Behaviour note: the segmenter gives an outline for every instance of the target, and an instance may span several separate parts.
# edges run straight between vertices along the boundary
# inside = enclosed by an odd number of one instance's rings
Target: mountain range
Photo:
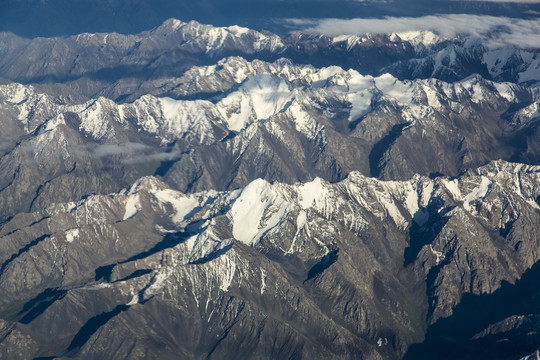
[[[65,36],[26,38],[8,32],[0,34],[0,284],[0,357],[8,359],[54,359],[284,358],[405,359],[532,358],[540,346],[538,273],[540,213],[539,50],[508,45],[497,47],[474,36],[445,37],[429,30],[382,34],[322,35],[295,32],[286,35],[236,26],[220,27],[171,19],[139,34],[89,33]]]

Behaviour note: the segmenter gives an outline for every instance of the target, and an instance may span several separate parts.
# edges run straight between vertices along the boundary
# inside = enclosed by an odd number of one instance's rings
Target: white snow
[[[501,96],[510,102],[516,100],[516,96],[513,87],[510,83],[498,83],[494,82],[493,84]]]
[[[246,186],[234,203],[230,211],[233,227],[233,234],[236,239],[247,245],[255,245],[265,233],[279,224],[287,215],[292,205],[284,199],[280,194],[272,189],[272,185],[261,179],[257,179]]]
[[[423,84],[421,88],[423,88],[422,89],[426,95],[428,101],[428,105],[432,107],[437,109],[442,107],[441,101],[439,99],[440,94],[435,90],[434,91],[433,87],[428,84]]]
[[[220,282],[220,289],[225,292],[228,291],[233,280],[236,272],[237,266],[236,262],[228,256],[221,256],[216,259],[217,261],[212,262],[212,266],[213,265]]]
[[[264,120],[282,111],[289,104],[293,97],[293,93],[284,79],[273,77],[268,74],[264,74],[249,77],[240,88],[223,99],[217,104],[217,108],[225,120],[231,130],[239,131],[251,123],[258,120]]]
[[[517,49],[513,47],[504,47],[497,49],[491,49],[483,54],[483,61],[487,68],[490,74],[495,77],[503,73],[503,68],[507,65],[510,58],[514,56],[519,55]]]
[[[114,129],[104,116],[108,109],[115,107],[116,105],[113,101],[100,96],[99,98],[78,113],[81,119],[81,123],[79,129],[90,135],[95,139],[110,139],[114,138],[115,133]]]
[[[393,198],[389,192],[381,192],[376,190],[375,193],[380,204],[385,208],[386,212],[393,220],[396,225],[400,228],[405,228],[408,223],[399,210]]]
[[[408,31],[404,32],[399,32],[395,34],[401,39],[409,42],[413,45],[417,45],[421,44],[426,45],[433,45],[438,43],[442,41],[442,39],[432,31]]]
[[[134,294],[130,302],[125,305],[132,306],[138,303],[139,301],[139,296],[138,294]]]
[[[434,182],[432,181],[430,181],[427,185],[426,187],[425,185],[422,191],[421,206],[423,207],[427,207],[432,196],[434,189]]]
[[[361,118],[371,111],[372,107],[371,107],[373,96],[373,92],[368,90],[360,91],[353,93],[348,93],[348,99],[352,106],[349,117],[349,121],[352,122]]]
[[[482,199],[486,196],[490,189],[492,183],[490,179],[484,176],[481,176],[481,183],[470,192],[464,199],[464,203],[463,205],[466,210],[471,211],[474,209],[470,206],[470,202],[480,199]]]
[[[264,293],[265,287],[266,289],[266,284],[267,274],[266,270],[262,269],[261,270],[261,285],[260,294],[263,295]]]
[[[123,218],[124,221],[133,217],[140,212],[141,208],[140,199],[138,194],[133,195],[129,196],[125,206],[125,212]]]
[[[394,99],[400,103],[405,105],[410,104],[413,97],[415,88],[414,82],[408,81],[400,81],[396,78],[390,74],[384,74],[374,79],[376,87],[383,92],[384,95]]]
[[[221,116],[215,107],[211,102],[204,100],[185,101],[181,100],[175,100],[167,97],[159,98],[149,95],[145,95],[137,100],[132,104],[120,105],[121,113],[124,114],[130,111],[135,113],[137,117],[137,125],[147,132],[155,135],[161,137],[163,142],[168,142],[182,137],[186,134],[197,137],[198,143],[203,143],[208,132],[211,127],[210,122],[215,121],[219,122],[222,121]]]
[[[306,211],[302,210],[298,213],[296,224],[297,229],[292,241],[289,250],[285,253],[288,254],[292,254],[294,251],[294,247],[296,243],[296,241],[299,235],[306,225],[307,223],[307,215]]]
[[[187,225],[186,216],[192,212],[196,207],[200,205],[199,202],[195,196],[187,196],[179,192],[168,189],[153,192],[153,195],[161,202],[165,204],[169,204],[173,209],[173,213],[171,217],[172,221],[183,228]]]
[[[295,101],[286,111],[293,117],[295,128],[301,133],[305,135],[309,139],[314,140],[320,132],[324,132],[324,126],[320,126],[304,109],[301,103]]]
[[[66,240],[69,244],[70,243],[79,238],[79,228],[75,228],[77,229],[72,229],[67,231],[66,234]]]
[[[408,189],[405,201],[406,206],[408,210],[412,217],[419,210],[418,203],[418,196],[417,192],[413,189]]]
[[[540,80],[540,58],[538,58],[531,62],[529,66],[528,66],[526,70],[519,73],[519,78],[518,82],[521,83],[529,81],[536,81]]]
[[[324,213],[328,213],[324,209],[329,209],[332,203],[331,195],[328,189],[324,184],[322,179],[317,178],[312,181],[303,184],[298,187],[299,197],[299,204],[303,209],[307,209],[312,207]]]
[[[460,201],[462,198],[461,192],[459,188],[459,183],[457,179],[455,179],[451,181],[445,180],[443,178],[442,182],[443,184],[455,200]]]
[[[437,266],[439,264],[441,260],[444,260],[445,256],[442,252],[434,250],[432,245],[430,244],[429,246],[431,251],[436,258],[435,261]]]

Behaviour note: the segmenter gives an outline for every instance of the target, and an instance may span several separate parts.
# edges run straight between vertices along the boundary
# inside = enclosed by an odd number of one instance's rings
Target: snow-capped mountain
[[[509,359],[527,357],[539,349],[537,271],[540,218],[540,149],[537,50],[491,47],[471,37],[444,38],[428,31],[340,36],[293,34],[283,37],[236,26],[216,27],[172,19],[151,30],[134,35],[100,33],[50,38],[23,39],[7,33],[0,40],[0,149],[0,321],[0,358],[158,359],[163,358],[293,358],[394,359],[491,357],[502,354]]]
[[[0,58],[0,77],[21,83],[59,83],[89,98],[101,93],[113,95],[112,100],[121,100],[140,91],[140,86],[153,87],[176,81],[184,86],[185,77],[194,66],[214,65],[227,56],[240,56],[250,60],[258,59],[272,62],[284,57],[298,64],[311,64],[317,67],[339,66],[345,69],[353,68],[362,74],[378,76],[388,72],[401,79],[435,78],[445,81],[457,81],[477,73],[488,79],[533,85],[540,80],[537,74],[538,51],[533,49],[519,49],[511,46],[487,47],[479,38],[461,37],[453,39],[441,38],[429,31],[341,36],[294,34],[284,37],[267,32],[260,32],[236,26],[226,27],[213,27],[192,21],[187,23],[172,18],[154,29],[133,35],[110,33],[87,33],[66,37],[25,39],[9,33],[1,33]]]
[[[182,353],[196,357],[214,353],[218,357],[247,346],[251,356],[294,353],[319,357],[337,356],[400,357],[411,343],[420,340],[424,328],[422,314],[428,313],[429,324],[451,313],[463,296],[497,293],[503,280],[512,283],[540,257],[537,251],[540,239],[536,233],[523,244],[522,234],[539,227],[539,168],[498,161],[454,179],[417,177],[407,181],[380,181],[354,172],[341,182],[332,184],[318,178],[310,182],[291,185],[255,180],[244,188],[229,192],[207,191],[188,195],[171,189],[155,177],[143,177],[130,188],[116,194],[91,196],[81,201],[53,205],[39,212],[17,215],[2,226],[2,264],[0,282],[6,291],[1,307],[12,310],[2,325],[12,329],[0,346],[5,354],[11,341],[27,341],[25,357],[75,355],[92,359],[105,356],[113,345],[121,356],[153,358],[164,348],[167,354]],[[175,318],[175,331],[190,328],[192,337],[175,340],[166,335],[170,320]],[[65,328],[53,320],[71,313],[79,314]],[[59,341],[64,345],[48,351],[42,344]],[[51,327],[46,340],[40,336],[42,327]],[[136,332],[139,322],[146,323],[146,332]],[[237,343],[238,336],[249,344]],[[162,312],[143,311],[150,307]]]

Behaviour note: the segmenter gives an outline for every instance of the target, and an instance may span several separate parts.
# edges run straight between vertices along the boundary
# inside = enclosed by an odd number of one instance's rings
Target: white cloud
[[[147,150],[149,147],[143,144],[137,143],[128,143],[124,144],[99,144],[92,148],[94,154],[98,157],[104,157],[118,155],[124,155],[134,153],[138,153]]]
[[[487,39],[487,46],[497,47],[511,45],[522,48],[540,48],[540,19],[529,20],[482,15],[454,14],[449,15],[433,15],[418,17],[388,17],[380,19],[367,19],[363,18],[349,19],[335,19],[331,18],[319,20],[305,19],[288,19],[289,24],[304,32],[316,34],[323,34],[334,36],[349,34],[378,33],[396,33],[412,31],[432,31],[444,38],[452,38],[462,34]]]
[[[468,1],[487,2],[491,2],[510,3],[540,3],[540,0],[465,0]]]
[[[156,153],[138,156],[138,157],[123,160],[122,162],[126,164],[132,164],[144,162],[165,161],[170,161],[177,160],[181,157],[181,152],[173,152],[169,153]]]
[[[165,161],[177,160],[181,154],[180,152],[156,152],[156,149],[146,145],[139,143],[128,142],[123,144],[92,144],[79,147],[79,151],[91,154],[96,157],[100,158],[112,156],[120,156],[125,157],[120,161],[125,164],[132,164],[144,162]]]

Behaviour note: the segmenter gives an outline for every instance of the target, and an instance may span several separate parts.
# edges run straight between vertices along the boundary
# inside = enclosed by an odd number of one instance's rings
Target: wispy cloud
[[[123,163],[127,164],[131,164],[144,162],[163,161],[169,161],[176,160],[180,158],[181,152],[174,152],[166,153],[160,152],[162,153],[156,153],[143,155],[128,159],[123,160]]]
[[[130,143],[118,144],[96,144],[86,145],[79,148],[78,150],[98,158],[113,156],[121,156],[124,158],[120,161],[125,164],[133,164],[154,161],[169,161],[174,160],[180,157],[181,153],[177,152],[161,152],[145,144],[129,142]]]
[[[497,47],[511,45],[521,48],[540,48],[540,19],[529,20],[481,15],[459,14],[451,14],[449,15],[433,15],[418,17],[388,17],[380,19],[367,19],[363,18],[347,19],[335,19],[331,18],[319,20],[309,19],[289,19],[288,22],[298,30],[303,32],[315,34],[326,34],[332,36],[348,34],[379,33],[396,33],[414,31],[431,31],[444,38],[451,38],[461,35],[473,36],[485,39],[488,46]]]
[[[146,151],[150,148],[144,144],[136,143],[128,143],[124,144],[101,144],[93,146],[89,148],[97,157],[102,157],[118,155],[122,155],[133,154],[142,152]]]

